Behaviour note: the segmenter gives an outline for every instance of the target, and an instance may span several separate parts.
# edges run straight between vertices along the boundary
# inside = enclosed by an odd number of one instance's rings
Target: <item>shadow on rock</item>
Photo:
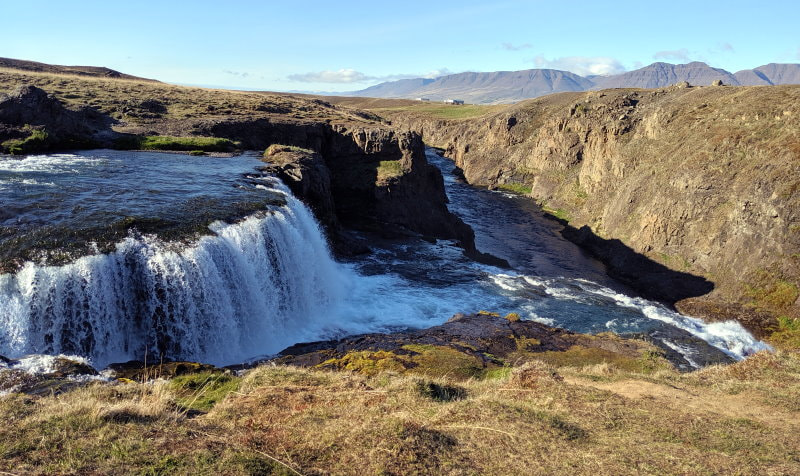
[[[605,239],[598,236],[587,226],[576,229],[563,220],[559,220],[565,227],[561,233],[567,239],[580,246],[605,264],[609,275],[621,281],[635,289],[647,298],[661,301],[674,306],[675,303],[684,299],[701,296],[709,293],[715,288],[714,283],[702,277],[683,272],[673,270],[635,251],[617,239]]]

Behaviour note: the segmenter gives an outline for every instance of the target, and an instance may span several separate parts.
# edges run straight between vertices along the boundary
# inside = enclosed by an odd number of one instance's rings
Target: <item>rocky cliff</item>
[[[709,318],[736,317],[762,336],[800,316],[800,86],[768,87],[676,87],[653,90],[608,90],[585,93],[563,93],[521,103],[471,121],[432,119],[398,112],[390,115],[395,124],[420,132],[428,143],[447,149],[470,183],[523,190],[566,224],[564,235],[588,248],[609,264],[610,271],[646,294],[675,304],[680,310]]]

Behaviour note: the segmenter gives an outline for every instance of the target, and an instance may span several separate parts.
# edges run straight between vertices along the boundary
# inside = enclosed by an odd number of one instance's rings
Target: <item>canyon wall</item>
[[[708,318],[737,318],[761,336],[800,314],[800,87],[674,87],[655,90],[621,89],[582,93],[563,93],[520,103],[496,113],[470,120],[445,120],[396,112],[387,115],[395,125],[421,133],[427,143],[445,149],[471,184],[508,188],[528,194],[565,225],[564,236],[584,246],[608,264],[611,273],[638,288],[643,294],[674,303],[679,310]]]

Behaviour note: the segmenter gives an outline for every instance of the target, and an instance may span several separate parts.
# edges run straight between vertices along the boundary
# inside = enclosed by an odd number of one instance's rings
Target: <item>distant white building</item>
[[[464,103],[464,101],[459,99],[448,99],[443,102],[447,104],[458,105],[463,105]]]
[[[422,101],[426,102],[431,100],[430,99],[425,97],[418,97],[420,98],[415,98],[416,101]]]

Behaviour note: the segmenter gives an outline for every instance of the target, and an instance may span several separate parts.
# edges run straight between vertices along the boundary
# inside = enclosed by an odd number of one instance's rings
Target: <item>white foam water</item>
[[[90,357],[95,365],[159,355],[224,364],[234,363],[255,355],[273,352],[318,333],[331,307],[341,300],[350,275],[332,260],[323,236],[310,213],[299,201],[287,195],[287,206],[263,216],[253,216],[235,224],[216,223],[212,228],[216,235],[203,237],[198,242],[179,251],[153,237],[128,237],[111,254],[86,256],[64,266],[41,266],[29,262],[18,273],[0,275],[0,353],[12,357],[27,354],[77,354]]]

